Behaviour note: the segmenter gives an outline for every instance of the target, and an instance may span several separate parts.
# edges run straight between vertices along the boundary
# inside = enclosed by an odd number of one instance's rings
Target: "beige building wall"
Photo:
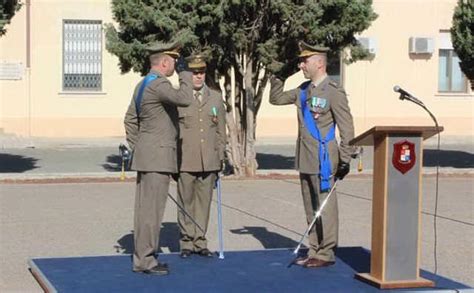
[[[438,50],[442,40],[442,31],[450,30],[453,11],[456,4],[456,0],[374,0],[373,8],[379,16],[362,36],[375,38],[377,45],[377,52],[372,60],[362,60],[343,68],[344,86],[347,92],[355,122],[356,135],[376,125],[433,125],[431,118],[421,107],[407,101],[399,101],[398,94],[393,91],[393,86],[398,85],[422,100],[431,112],[437,117],[439,124],[445,127],[444,135],[474,136],[474,95],[470,92],[463,94],[454,94],[438,93]],[[297,130],[295,106],[271,106],[267,99],[262,105],[257,128],[259,137],[276,136],[287,137],[296,135]],[[409,37],[430,37],[434,39],[434,53],[430,55],[418,55],[409,54]],[[298,73],[285,83],[286,88],[294,88],[302,82],[302,76]]]
[[[438,94],[438,48],[442,31],[450,29],[452,14],[456,0],[374,0],[374,8],[379,17],[362,36],[375,38],[377,45],[377,51],[373,59],[359,61],[343,68],[343,80],[355,121],[357,134],[375,125],[432,125],[430,118],[421,108],[406,101],[400,101],[397,94],[393,92],[393,85],[399,85],[421,99],[438,118],[440,125],[445,126],[445,135],[473,135],[474,97],[472,93],[460,94]],[[0,80],[0,131],[23,136],[67,137],[98,137],[123,135],[123,116],[130,101],[133,89],[140,77],[133,73],[121,75],[118,66],[118,59],[105,50],[105,35],[102,42],[102,77],[103,87],[101,92],[63,92],[62,87],[62,23],[64,19],[78,19],[101,20],[103,24],[112,22],[110,1],[98,0],[33,0],[31,6],[31,67],[26,69],[21,80]],[[257,120],[257,137],[296,137],[296,109],[292,106],[273,106],[268,104],[268,89]],[[26,4],[14,17],[6,35],[0,38],[0,62],[21,62],[25,67],[27,54],[26,41]],[[409,54],[408,41],[411,36],[434,37],[435,52],[431,55],[417,56]],[[302,73],[297,73],[286,82],[286,88],[297,87],[303,80]]]
[[[16,125],[11,128],[9,132],[16,133],[26,134],[28,130],[26,119],[28,118],[29,106],[27,99],[27,81],[26,76],[23,72],[23,78],[20,80],[0,80],[0,129],[5,129],[13,124],[9,121],[20,121]],[[26,36],[26,9],[21,9],[14,17],[11,24],[7,26],[7,34],[0,38],[0,63],[8,62],[9,63],[20,63],[23,70],[26,65],[26,48],[25,44]]]
[[[18,81],[2,80],[1,85],[2,104],[0,126],[5,133],[12,133],[23,136],[66,137],[86,137],[119,136],[123,135],[123,117],[130,100],[134,86],[140,78],[137,74],[121,75],[118,66],[118,59],[107,52],[105,48],[105,35],[102,41],[102,92],[67,92],[62,90],[62,27],[64,19],[102,20],[103,24],[112,22],[109,0],[78,0],[72,1],[36,0],[31,3],[31,69],[25,69],[24,79]],[[21,60],[26,65],[26,5],[24,5],[8,27],[7,36],[0,38],[1,61]]]

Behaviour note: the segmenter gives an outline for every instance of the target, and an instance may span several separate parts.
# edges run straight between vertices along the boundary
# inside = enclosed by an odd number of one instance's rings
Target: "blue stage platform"
[[[170,267],[170,274],[166,276],[156,276],[133,273],[131,269],[131,255],[85,257],[55,258],[36,258],[29,261],[30,270],[46,292],[54,292],[217,292],[377,292],[382,291],[353,278],[355,273],[369,271],[370,255],[368,251],[360,247],[338,248],[336,265],[324,268],[306,269],[295,265],[287,266],[294,259],[290,249],[276,249],[253,251],[239,251],[225,252],[225,259],[221,260],[216,257],[209,259],[194,255],[188,259],[181,259],[177,253],[167,254],[160,254],[160,260],[168,263]],[[447,289],[468,289],[469,287],[460,283],[423,271],[420,276],[436,282],[436,291]],[[383,290],[383,292],[396,292],[408,290]],[[428,289],[410,289],[409,291],[425,291]]]

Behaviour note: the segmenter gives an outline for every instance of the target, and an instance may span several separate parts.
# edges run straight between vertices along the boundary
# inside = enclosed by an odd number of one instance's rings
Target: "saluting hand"
[[[293,62],[285,63],[287,64],[277,61],[272,61],[267,67],[268,70],[276,77],[283,81],[287,79],[290,76],[294,74],[298,71],[298,65]]]
[[[182,56],[177,59],[175,69],[178,74],[183,71],[186,71],[187,69],[187,64],[183,56]]]

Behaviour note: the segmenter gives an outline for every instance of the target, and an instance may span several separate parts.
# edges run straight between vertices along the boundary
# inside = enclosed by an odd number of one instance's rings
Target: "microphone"
[[[397,85],[396,84],[393,88],[394,91],[400,93],[402,96],[413,97],[411,94],[404,90],[400,87]]]
[[[397,85],[396,84],[393,88],[394,91],[398,93],[400,93],[400,95],[399,99],[402,100],[407,99],[413,101],[417,103],[423,104],[422,102],[408,92],[403,89]]]

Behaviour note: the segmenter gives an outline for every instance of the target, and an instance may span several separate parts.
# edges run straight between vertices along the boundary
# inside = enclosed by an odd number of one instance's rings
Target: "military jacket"
[[[307,88],[306,104],[310,108],[312,99],[314,96],[320,105],[317,107],[312,107],[316,110],[312,114],[322,136],[324,138],[334,123],[335,123],[339,132],[340,140],[339,147],[335,139],[328,143],[328,149],[332,167],[333,173],[335,172],[339,160],[346,162],[350,162],[353,147],[349,145],[349,141],[354,137],[354,128],[353,121],[345,91],[327,77],[317,86],[310,84]],[[276,78],[272,78],[271,82],[270,99],[270,103],[274,105],[282,105],[295,104],[297,109],[298,129],[298,136],[296,146],[296,153],[295,160],[296,168],[300,173],[315,174],[319,174],[319,142],[310,133],[305,126],[303,115],[301,108],[300,95],[301,86],[293,90],[283,91],[284,82]]]
[[[179,75],[180,89],[173,88],[170,82],[166,77],[160,76],[148,84],[143,93],[139,116],[137,116],[135,101],[143,80],[136,86],[132,100],[126,113],[124,122],[125,126],[127,142],[133,151],[131,166],[132,170],[151,172],[168,172],[175,173],[178,171],[177,156],[177,143],[179,130],[178,123],[178,113],[177,106],[184,107],[189,106],[192,101],[192,72],[181,72]],[[159,75],[159,73],[153,70],[150,72]]]
[[[179,157],[180,171],[193,172],[213,171],[219,170],[221,166],[221,162],[224,158],[224,153],[226,141],[225,124],[225,111],[222,98],[221,93],[204,86],[201,91],[202,97],[200,102],[197,98],[193,98],[193,101],[189,107],[183,108],[179,108],[179,125],[180,129],[179,148]]]

